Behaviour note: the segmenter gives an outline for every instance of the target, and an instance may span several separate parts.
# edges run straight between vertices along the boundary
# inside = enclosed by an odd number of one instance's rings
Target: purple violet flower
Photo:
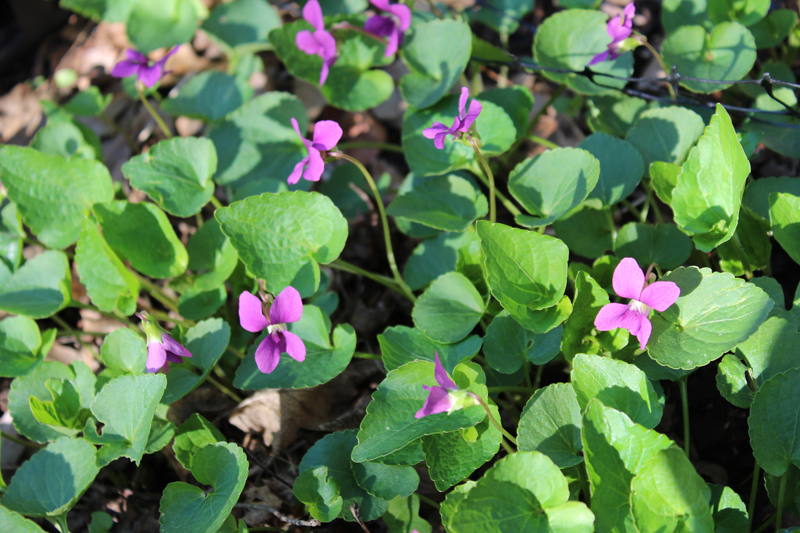
[[[325,30],[325,26],[322,11],[320,6],[318,0],[309,0],[302,9],[303,18],[313,26],[314,32],[307,30],[303,30],[297,33],[295,40],[297,46],[300,50],[309,55],[318,55],[323,59],[323,63],[320,75],[319,87],[320,87],[326,82],[330,67],[336,62],[336,42],[332,34]]]
[[[461,95],[459,99],[459,115],[455,117],[453,125],[449,128],[445,125],[438,122],[434,123],[432,127],[423,130],[423,134],[426,138],[434,140],[434,144],[437,149],[443,149],[446,136],[450,135],[456,138],[464,134],[469,132],[470,128],[479,115],[482,110],[482,104],[476,100],[471,101],[468,113],[466,109],[466,104],[469,97],[469,91],[467,87],[462,87]]]
[[[438,385],[430,387],[423,385],[423,389],[430,392],[422,408],[414,416],[418,419],[430,415],[445,412],[450,413],[458,409],[465,407],[465,401],[472,393],[460,390],[448,375],[441,363],[437,351],[435,355],[435,368],[434,375]]]
[[[303,341],[296,335],[286,330],[286,324],[296,322],[302,318],[303,306],[299,292],[295,288],[288,286],[276,296],[267,313],[263,303],[259,298],[248,292],[242,292],[239,299],[239,312],[240,324],[246,331],[257,333],[267,328],[268,334],[258,346],[255,355],[256,364],[262,373],[269,374],[276,368],[280,359],[280,355],[285,352],[294,359],[301,362],[305,360],[306,348]]]
[[[623,14],[612,18],[607,24],[607,31],[613,41],[607,46],[607,50],[594,56],[587,66],[589,66],[609,60],[614,60],[626,51],[623,44],[630,36],[632,32],[633,17],[635,16],[635,4],[632,2],[625,6]]]
[[[398,48],[402,43],[404,33],[409,29],[411,22],[411,12],[408,6],[401,4],[390,4],[388,0],[369,0],[373,5],[378,8],[389,13],[392,16],[376,15],[369,18],[366,22],[364,28],[365,31],[379,37],[388,37],[388,40],[385,52],[385,57],[389,57],[396,53]]]
[[[616,303],[607,304],[600,310],[594,322],[597,331],[607,331],[619,328],[625,328],[640,341],[640,349],[644,350],[652,332],[652,327],[649,317],[651,309],[662,312],[674,304],[680,295],[680,289],[674,282],[662,281],[647,283],[645,275],[637,263],[635,259],[627,257],[621,260],[614,272],[612,282],[614,290],[619,297],[631,299],[628,305]]]
[[[182,345],[173,338],[154,321],[152,321],[148,318],[147,313],[136,314],[142,320],[142,327],[147,337],[148,355],[146,363],[146,371],[150,373],[155,373],[161,370],[166,374],[169,370],[169,362],[181,363],[183,357],[192,357],[192,354]]]
[[[287,180],[289,184],[296,184],[301,176],[308,181],[319,181],[324,169],[324,163],[321,152],[326,152],[334,148],[342,136],[343,132],[339,124],[333,121],[320,121],[316,123],[312,141],[307,140],[299,130],[299,126],[296,119],[292,117],[291,122],[296,132],[308,150],[308,155],[297,163]]]
[[[123,78],[134,75],[148,88],[156,84],[163,76],[170,71],[164,72],[164,66],[166,62],[172,55],[176,53],[180,45],[178,45],[162,58],[151,66],[147,56],[133,49],[126,50],[126,59],[118,62],[111,71],[111,75],[118,78]]]

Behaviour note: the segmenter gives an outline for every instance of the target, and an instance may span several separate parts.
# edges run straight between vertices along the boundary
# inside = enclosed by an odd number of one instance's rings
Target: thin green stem
[[[496,420],[488,406],[478,395],[470,393],[470,396],[476,400],[485,410],[490,421],[501,433],[507,439],[517,447],[517,442],[515,438],[503,428],[501,424]]]
[[[90,351],[96,359],[100,360],[100,356],[93,348],[91,344],[86,342],[76,335],[75,340],[83,347]],[[70,325],[60,317],[57,315],[53,315],[49,317],[61,327],[67,329],[71,329]]]
[[[776,515],[775,530],[776,532],[780,531],[781,527],[783,510],[784,510],[784,502],[786,485],[789,474],[788,469],[781,477],[779,488],[777,506]]]
[[[387,257],[391,269],[396,283],[411,301],[415,303],[416,299],[413,293],[404,280],[400,273],[396,263],[392,244],[389,224],[382,198],[378,189],[372,177],[365,167],[356,159],[348,155],[341,152],[332,152],[331,156],[345,159],[355,165],[363,174],[374,196],[381,220],[383,228]]]
[[[773,514],[772,516],[754,531],[751,533],[761,533],[767,529],[772,523],[776,518],[776,515]]]
[[[381,284],[403,296],[408,298],[408,294],[398,286],[394,279],[367,271],[340,259],[338,259],[333,262],[328,264],[329,267],[349,273],[366,277],[380,284]]]
[[[636,208],[631,202],[626,199],[623,199],[619,201],[641,222],[644,222],[641,211]]]
[[[657,223],[662,224],[664,223],[664,219],[658,206],[655,197],[653,186],[651,181],[645,180],[642,183],[647,192],[647,197],[649,204],[653,206],[653,210],[656,218]]]
[[[382,360],[382,356],[381,355],[365,353],[366,352],[354,352],[353,357],[361,358],[363,359],[378,360]]]
[[[207,381],[213,385],[224,394],[230,398],[238,404],[242,402],[242,398],[232,391],[227,387],[209,375],[206,378]]]
[[[353,142],[342,143],[338,145],[339,150],[345,150],[363,148],[371,148],[400,153],[404,152],[403,147],[395,144],[371,141],[351,141]]]
[[[422,503],[423,502],[432,507],[436,509],[440,509],[440,504],[425,496],[421,494],[417,493],[416,494]]]
[[[468,133],[466,137],[467,137],[479,161],[488,181],[489,193],[489,218],[491,223],[496,223],[496,199],[494,176],[488,164],[474,140]]]
[[[65,330],[61,330],[57,331],[56,337],[61,338],[81,335],[81,336],[104,337],[110,333],[104,332],[100,332],[80,331],[69,329]]]
[[[527,138],[536,143],[546,147],[550,149],[556,149],[561,147],[559,145],[549,140],[533,134],[529,134]]]
[[[522,211],[513,204],[513,202],[500,191],[495,189],[496,196],[508,211],[514,216],[522,214]],[[489,182],[487,178],[482,173],[478,173],[477,176],[488,188],[489,186]]]
[[[164,135],[167,139],[171,139],[172,135],[169,129],[166,124],[160,116],[149,103],[141,88],[140,84],[137,80],[136,85],[136,89],[142,102],[147,110],[151,116],[156,122]]]
[[[428,3],[435,15],[440,19],[444,18],[442,13],[439,9],[435,4],[434,0],[427,0]]]
[[[582,491],[584,495],[585,499],[585,504],[590,507],[591,503],[591,489],[587,473],[585,467],[585,462],[580,464],[576,465],[576,468]]]
[[[749,497],[748,506],[749,528],[751,531],[752,529],[755,511],[755,505],[756,503],[761,471],[758,461],[755,461],[753,473],[753,478],[751,484],[750,499]]]
[[[533,389],[538,390],[540,386],[544,368],[544,365],[541,365],[537,366],[537,371],[533,384]]]
[[[731,241],[742,263],[745,273],[745,278],[750,281],[753,277],[753,274],[751,266],[746,254],[744,250],[740,239],[738,233],[734,233],[733,238],[729,240]]]
[[[41,445],[37,443],[26,440],[21,439],[17,437],[10,435],[4,432],[0,431],[0,437],[14,443],[27,447],[35,449],[42,449],[46,446]]]
[[[238,349],[229,345],[227,348],[228,351],[232,353],[238,358],[243,360],[246,357],[245,354]]]
[[[179,313],[178,308],[177,301],[165,293],[162,288],[152,282],[148,279],[131,270],[129,270],[137,279],[145,290],[152,296],[166,307],[175,313]]]
[[[217,209],[224,207],[220,200],[218,199],[213,195],[210,198],[210,203]]]
[[[165,314],[160,313],[156,312],[148,312],[149,317],[159,321],[170,322],[181,325],[185,327],[191,327],[196,324],[194,321],[178,319]]]
[[[533,383],[532,383],[530,371],[531,371],[531,364],[528,360],[524,364],[524,368],[526,385],[530,388],[533,388]]]
[[[667,67],[661,55],[649,43],[643,35],[640,41],[654,56],[665,73],[665,74],[669,75],[670,71]],[[677,96],[674,89],[670,83],[667,83],[667,87],[669,92],[672,99],[675,100]]]
[[[513,392],[533,395],[536,391],[536,389],[532,387],[512,386],[498,386],[496,387],[488,387],[488,393],[496,393]]]
[[[58,529],[62,533],[70,533],[67,522],[66,516],[66,512],[60,515],[52,517],[49,517],[49,519]]]
[[[613,216],[610,209],[604,210],[609,231],[611,232],[612,242],[616,241],[617,232],[615,224],[613,218]]]
[[[684,376],[678,380],[680,391],[682,407],[684,434],[684,451],[688,459],[690,456],[690,430],[689,407],[688,395],[687,376]]]

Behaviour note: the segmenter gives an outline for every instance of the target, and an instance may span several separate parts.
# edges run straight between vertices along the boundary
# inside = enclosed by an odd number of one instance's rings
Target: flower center
[[[629,308],[635,312],[641,315],[648,316],[651,310],[648,306],[641,302],[636,300],[631,300]]]
[[[285,331],[287,329],[287,325],[284,323],[280,324],[276,324],[268,325],[267,328],[269,334],[271,334],[275,332]]]

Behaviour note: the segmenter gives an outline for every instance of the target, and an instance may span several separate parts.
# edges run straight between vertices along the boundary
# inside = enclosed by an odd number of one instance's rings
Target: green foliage
[[[488,213],[488,203],[486,197],[474,188],[470,182],[455,175],[448,175],[431,178],[412,190],[396,198],[387,209],[387,214],[399,217],[444,231],[462,232],[477,219],[482,218]]]
[[[114,201],[106,204],[96,204],[93,209],[95,215],[98,219],[106,242],[119,255],[128,260],[133,268],[146,275],[157,278],[165,278],[177,276],[185,272],[188,262],[188,255],[185,248],[175,233],[165,213],[154,204],[146,203],[135,204],[124,201]]]
[[[175,440],[173,446],[173,450],[178,461],[188,470],[192,470],[192,464],[193,458],[196,452],[207,445],[213,444],[219,442],[224,443],[226,439],[218,429],[201,415],[194,413],[182,424],[178,427],[175,433]]]
[[[106,167],[99,161],[76,158],[69,160],[61,156],[44,154],[33,149],[7,145],[0,148],[0,173],[9,198],[16,204],[24,222],[43,243],[54,248],[65,248],[77,240],[86,211],[98,202],[109,202],[113,195],[110,176]]]
[[[195,452],[192,459],[192,474],[199,483],[212,486],[213,491],[208,494],[201,488],[181,482],[170,483],[165,489],[161,500],[160,513],[161,530],[167,533],[215,533],[230,514],[242,491],[247,480],[248,464],[246,456],[240,447],[231,443],[213,443],[202,447]]]
[[[448,372],[452,372],[459,363],[469,360],[481,349],[482,339],[477,335],[472,335],[459,342],[446,344],[433,341],[418,329],[401,326],[395,326],[386,329],[378,338],[382,354],[383,363],[387,371],[393,370],[409,362],[416,360],[421,360],[433,362],[435,354],[438,353],[442,365]]]
[[[481,405],[472,405],[450,413],[440,413],[417,419],[413,416],[421,408],[428,394],[421,385],[437,386],[434,376],[434,365],[426,361],[414,361],[390,372],[374,393],[358,433],[358,444],[352,452],[352,460],[356,462],[375,460],[402,448],[422,436],[448,432],[474,426],[485,418],[486,414]],[[462,363],[453,370],[452,379],[462,389],[467,389],[482,397],[486,397],[485,378],[480,367],[472,363]]]
[[[470,334],[481,318],[484,311],[485,305],[481,296],[469,280],[464,276],[456,272],[451,272],[435,280],[418,299],[412,312],[412,316],[415,326],[431,339],[437,342],[448,344],[460,341]]]
[[[348,232],[346,220],[328,198],[317,193],[286,192],[277,194],[262,194],[217,210],[216,215],[224,234],[229,237],[241,260],[254,275],[265,280],[267,290],[276,294],[291,284],[303,295],[308,296],[316,292],[319,283],[319,263],[330,263],[338,257],[344,245]],[[314,224],[309,224],[304,212],[315,212]]]
[[[526,363],[532,363],[538,365],[544,365],[554,358],[560,351],[563,328],[558,326],[544,334],[535,334],[521,326],[507,311],[503,311],[493,319],[486,331],[483,350],[487,363],[494,369],[502,373],[511,374],[518,371]]]
[[[23,375],[29,372],[42,362],[52,344],[54,337],[48,342],[44,342],[38,326],[34,320],[23,316],[8,317],[0,321],[0,377],[15,377]],[[49,337],[56,332],[48,329],[44,334]]]
[[[160,142],[144,154],[135,157],[123,165],[122,170],[133,186],[143,191],[166,211],[173,215],[184,218],[194,215],[208,202],[214,191],[214,185],[211,178],[217,169],[217,156],[213,143],[206,138],[175,138]]]
[[[527,402],[520,418],[517,440],[520,451],[538,451],[545,455],[562,469],[581,464],[584,459],[579,455],[582,449],[581,436],[581,409],[573,386],[567,383],[555,383],[538,390]]]

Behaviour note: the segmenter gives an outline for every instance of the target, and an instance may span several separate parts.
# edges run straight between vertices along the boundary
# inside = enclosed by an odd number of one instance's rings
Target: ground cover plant
[[[644,533],[794,531],[800,524],[800,109],[797,104],[800,39],[796,2],[706,0],[612,3],[595,0],[482,0],[476,3],[330,0],[270,4],[265,0],[60,0],[76,29],[62,61],[97,47],[97,39],[117,31],[112,62],[82,71],[61,64],[23,84],[45,116],[0,149],[0,397],[3,467],[0,477],[0,531],[223,533],[272,531]]]

